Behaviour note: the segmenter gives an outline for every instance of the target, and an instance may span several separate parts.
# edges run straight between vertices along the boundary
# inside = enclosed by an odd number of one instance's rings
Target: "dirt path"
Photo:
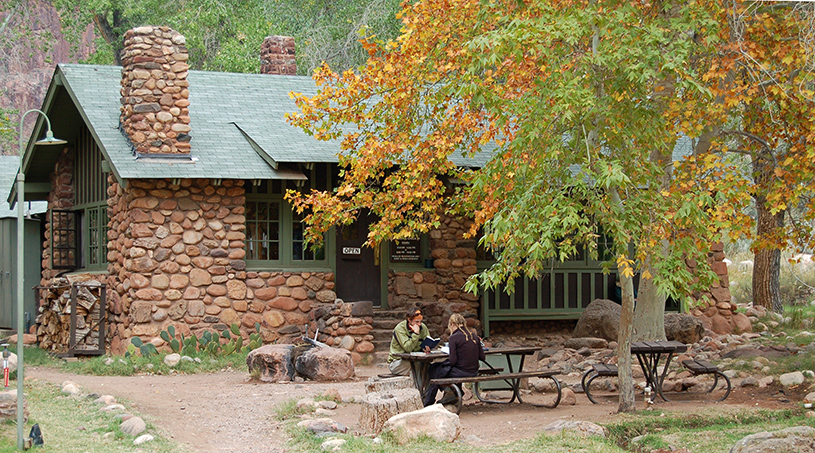
[[[247,372],[225,372],[190,375],[114,377],[70,374],[48,368],[32,367],[26,376],[59,384],[66,380],[75,381],[84,391],[110,395],[130,401],[135,409],[166,435],[189,446],[192,451],[203,452],[282,452],[287,438],[282,428],[274,418],[274,407],[288,399],[318,396],[333,386],[345,398],[364,394],[364,381],[383,370],[371,367],[356,368],[357,380],[335,384],[317,383],[264,384],[251,381]],[[603,423],[615,420],[616,404],[592,405],[583,394],[578,394],[576,406],[562,405],[552,410],[523,405],[484,405],[466,406],[461,414],[462,438],[473,444],[499,444],[536,436],[543,426],[560,419],[589,421]],[[718,408],[778,407],[779,402],[764,395],[751,394],[740,389],[733,393],[726,403],[692,403],[656,405],[674,411],[696,412]],[[358,404],[341,404],[333,418],[352,429],[356,428],[360,409]]]

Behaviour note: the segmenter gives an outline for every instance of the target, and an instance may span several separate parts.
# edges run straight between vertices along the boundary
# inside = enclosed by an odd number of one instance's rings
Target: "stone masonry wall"
[[[737,306],[731,302],[728,268],[725,262],[724,244],[720,242],[712,246],[708,256],[708,261],[712,270],[718,275],[718,281],[714,283],[708,291],[697,291],[692,294],[691,313],[701,321],[704,327],[718,334],[728,334],[733,332],[740,333],[752,331],[751,322],[744,313],[736,313]],[[698,264],[688,259],[687,264],[692,272]]]
[[[460,313],[466,318],[469,327],[477,329],[480,334],[481,324],[478,315],[479,299],[477,295],[466,292],[462,289],[467,279],[477,272],[476,261],[476,240],[464,238],[473,221],[442,215],[441,228],[430,231],[429,236],[430,255],[433,260],[434,269],[405,272],[390,272],[388,280],[388,303],[390,308],[399,309],[416,305],[422,308],[425,316],[425,321],[431,332],[446,333],[447,322],[451,314]]]
[[[190,149],[189,84],[187,77],[189,67],[187,63],[188,55],[184,36],[166,27],[143,26],[125,32],[122,63],[121,116],[122,127],[137,152],[145,154],[190,154]]]
[[[74,150],[70,147],[65,147],[61,152],[54,169],[50,176],[50,180],[52,189],[47,198],[49,210],[54,209],[68,209],[73,207],[74,200],[73,177]],[[51,256],[51,247],[52,228],[50,215],[46,215],[45,222],[45,238],[42,249],[42,277],[40,285],[45,286],[49,285],[58,272],[52,269]]]
[[[127,189],[112,180],[109,191],[110,221],[108,255],[110,276],[109,283],[115,291],[110,304],[113,353],[122,353],[127,339],[136,336],[162,347],[159,331],[172,324],[180,332],[222,331],[232,324],[238,324],[246,338],[258,323],[264,342],[293,342],[303,334],[303,326],[308,323],[313,304],[334,303],[334,273],[246,271],[244,248],[245,229],[243,180],[225,180],[217,187],[207,179],[184,179],[175,184],[170,180],[130,180]]]

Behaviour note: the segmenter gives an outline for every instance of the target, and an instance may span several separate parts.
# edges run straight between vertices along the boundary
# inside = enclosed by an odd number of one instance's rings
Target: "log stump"
[[[370,393],[403,389],[407,389],[414,388],[413,379],[409,376],[396,376],[394,377],[389,377],[385,378],[377,377],[371,377],[365,385],[366,394]]]
[[[359,423],[360,429],[366,432],[374,434],[379,434],[387,420],[397,414],[415,411],[423,408],[420,394],[418,390],[414,388],[407,389],[398,389],[369,393],[363,398]]]

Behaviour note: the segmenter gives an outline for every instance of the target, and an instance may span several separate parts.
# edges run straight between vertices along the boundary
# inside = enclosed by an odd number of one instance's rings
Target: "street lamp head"
[[[52,131],[48,129],[44,138],[36,142],[35,141],[35,145],[58,145],[65,144],[68,142],[61,139],[55,138]]]

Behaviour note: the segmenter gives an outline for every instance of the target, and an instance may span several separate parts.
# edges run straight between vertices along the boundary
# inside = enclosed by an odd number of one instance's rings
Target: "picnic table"
[[[664,381],[674,354],[682,353],[687,351],[687,345],[678,341],[643,341],[631,343],[631,353],[637,356],[638,361],[642,369],[648,386],[665,401],[669,401],[664,395],[662,389]],[[664,355],[665,362],[661,370],[658,365]]]
[[[553,376],[559,372],[550,370],[529,371],[523,372],[525,357],[533,354],[540,350],[540,347],[508,347],[504,348],[485,348],[485,355],[503,355],[506,359],[506,371],[502,368],[496,368],[486,362],[487,368],[480,369],[478,376],[457,378],[444,378],[432,380],[434,384],[452,387],[458,396],[457,414],[461,412],[462,396],[457,384],[474,383],[474,394],[479,401],[490,403],[501,403],[506,404],[516,401],[523,403],[520,393],[520,382],[522,378],[539,377],[545,377],[553,380],[558,394],[553,404],[543,405],[533,404],[537,406],[555,407],[559,404],[561,397],[561,387],[559,381]],[[435,361],[447,358],[449,354],[439,351],[433,351],[429,353],[419,352],[396,354],[400,359],[408,361],[411,365],[414,382],[423,397],[431,381],[429,374],[430,364]],[[503,381],[507,384],[506,388],[494,389],[511,391],[512,395],[509,401],[494,401],[483,398],[478,387],[479,383],[488,381]],[[513,357],[519,357],[517,370],[515,370],[513,363]]]

